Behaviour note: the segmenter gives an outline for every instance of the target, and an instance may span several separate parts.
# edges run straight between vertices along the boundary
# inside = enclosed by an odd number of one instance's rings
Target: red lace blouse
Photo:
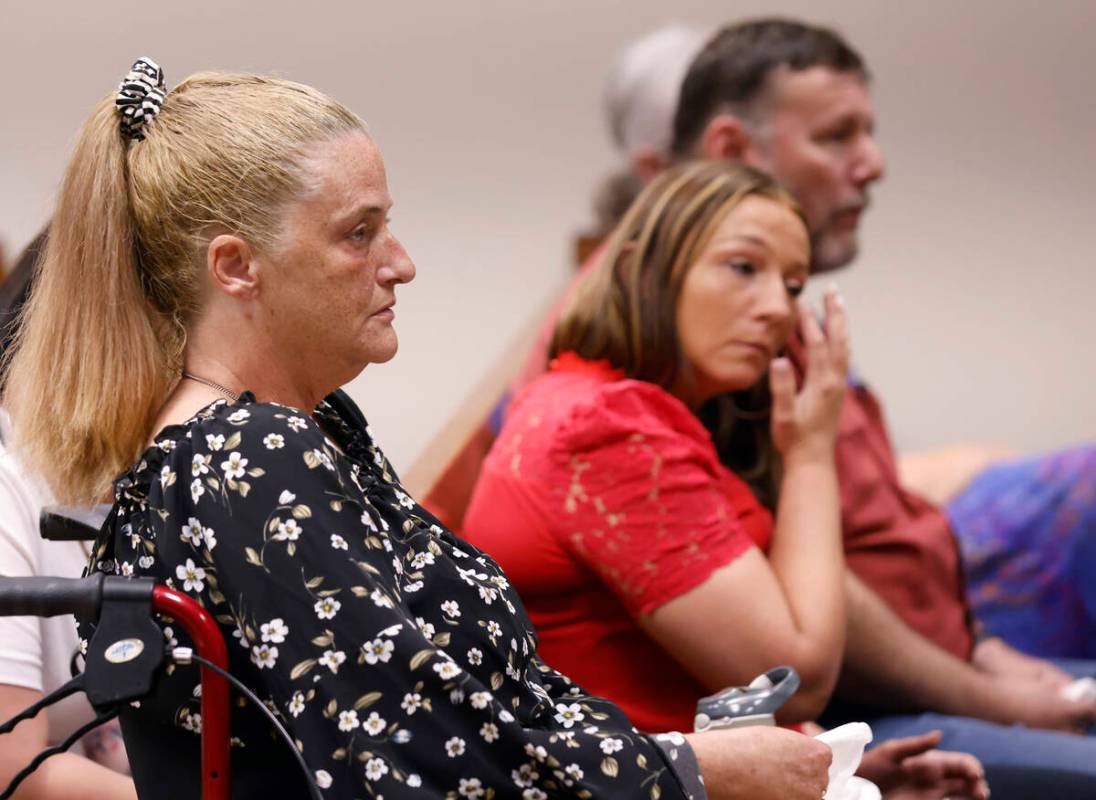
[[[484,464],[465,522],[464,536],[496,558],[521,596],[538,633],[542,658],[591,692],[614,699],[642,731],[691,730],[697,698],[710,693],[642,631],[634,619],[705,582],[712,573],[755,545],[766,549],[772,532],[772,516],[758,504],[745,484],[720,464],[707,431],[684,404],[654,384],[627,379],[604,363],[587,362],[566,353],[515,399],[499,438]]]

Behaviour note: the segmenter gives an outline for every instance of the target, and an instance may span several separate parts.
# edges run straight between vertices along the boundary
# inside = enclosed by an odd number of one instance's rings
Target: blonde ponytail
[[[5,381],[3,402],[13,419],[16,441],[28,466],[43,474],[60,502],[79,504],[104,501],[113,479],[134,462],[152,435],[155,418],[179,374],[186,327],[199,310],[206,244],[215,232],[228,231],[246,237],[261,248],[275,246],[285,204],[307,189],[303,166],[314,145],[363,128],[361,120],[330,98],[306,86],[259,76],[210,73],[192,76],[170,92],[141,142],[123,136],[113,96],[100,103],[83,129],[66,172],[35,284],[23,313]]]
[[[29,466],[45,476],[59,501],[81,503],[104,498],[112,477],[131,463],[140,451],[154,416],[167,393],[169,375],[157,333],[158,324],[142,290],[136,258],[136,238],[126,182],[125,141],[120,134],[112,99],[102,101],[82,132],[63,182],[43,257],[19,329],[5,387],[4,404],[13,418],[16,442]]]

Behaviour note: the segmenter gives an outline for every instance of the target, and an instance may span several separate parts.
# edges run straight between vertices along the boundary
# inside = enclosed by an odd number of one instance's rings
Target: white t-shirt
[[[30,478],[13,454],[0,442],[0,575],[79,577],[87,563],[90,542],[44,541],[39,534],[39,514],[42,506],[50,502],[48,491],[37,481]],[[70,679],[70,660],[78,645],[74,619],[70,614],[48,618],[24,617],[0,617],[0,682],[48,693]],[[77,693],[48,708],[49,743],[58,743],[72,731],[95,716],[84,694]],[[8,439],[7,419],[1,418],[0,429]],[[71,752],[83,753],[78,742]]]

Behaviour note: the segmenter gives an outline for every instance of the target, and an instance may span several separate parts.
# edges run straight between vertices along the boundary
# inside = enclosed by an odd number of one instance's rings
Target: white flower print
[[[260,628],[262,642],[279,643],[283,643],[289,631],[288,627],[281,618],[276,618],[267,623],[263,623]]]
[[[432,624],[427,622],[421,617],[415,617],[416,624],[425,638],[432,639],[435,635],[435,626]]]
[[[332,548],[339,550],[348,550],[348,543],[343,537],[338,534],[331,534],[330,541]]]
[[[182,717],[182,724],[184,729],[200,735],[202,728],[202,719],[200,713],[189,713]]]
[[[531,743],[526,743],[524,750],[526,754],[540,762],[546,761],[548,756],[546,748],[542,746],[535,746]]]
[[[209,449],[213,451],[219,451],[223,449],[225,439],[224,435],[218,434],[206,434],[206,444]]]
[[[619,751],[624,747],[623,742],[619,739],[609,737],[602,740],[599,745],[602,752],[607,755],[611,755]]]
[[[451,758],[455,758],[461,756],[465,752],[466,744],[462,738],[454,736],[449,739],[445,742],[445,748],[447,755]]]
[[[533,764],[529,763],[524,763],[511,772],[512,781],[519,787],[529,787],[539,778],[539,774]],[[528,745],[526,749],[528,752]]]
[[[226,479],[235,479],[242,478],[246,473],[245,467],[248,463],[248,459],[242,457],[240,451],[234,451],[229,454],[228,460],[221,462],[221,469],[224,471]]]
[[[394,644],[390,639],[378,638],[367,643],[362,646],[362,652],[366,663],[372,665],[379,663],[387,663],[391,658],[392,653],[394,650]]]
[[[416,773],[412,773],[407,776],[406,783],[409,787],[413,788],[417,788],[421,787],[422,781],[421,776]]]
[[[122,562],[120,566],[120,571],[123,577],[128,577],[132,576],[133,572],[133,565],[128,562]]]
[[[314,610],[318,618],[322,620],[329,620],[334,618],[341,607],[341,603],[333,597],[325,597],[317,601],[314,606]]]
[[[291,715],[295,718],[299,716],[305,709],[305,703],[304,694],[298,690],[292,697],[288,706],[288,709]]]
[[[422,705],[422,696],[418,693],[407,693],[401,702],[401,706],[408,715],[414,714]]]
[[[404,592],[409,593],[413,593],[418,591],[422,589],[424,585],[423,581],[419,580],[417,581],[413,581],[406,584],[402,587]]]
[[[270,450],[280,449],[284,447],[284,438],[281,434],[271,433],[263,438],[263,445]]]
[[[169,439],[165,439],[167,440],[162,440],[156,443],[159,448],[165,453],[170,452],[174,450],[176,446],[176,441]]]
[[[392,608],[393,606],[392,600],[379,589],[375,589],[371,594],[370,597],[377,607],[388,608]]]
[[[160,479],[161,487],[166,488],[171,482],[174,477],[174,473],[171,469],[170,465],[166,465],[161,468]]]
[[[497,590],[491,587],[478,586],[478,592],[480,597],[486,605],[490,605],[497,597]]]
[[[277,541],[289,541],[296,542],[303,530],[294,518],[290,518],[278,524],[276,531],[272,538]]]
[[[475,666],[482,664],[483,658],[483,654],[481,650],[477,648],[470,648],[467,654],[467,659],[470,665]]]
[[[370,513],[367,510],[362,512],[360,519],[361,523],[373,532],[377,532],[377,527]]]
[[[535,787],[531,787],[524,790],[522,794],[522,800],[547,800],[547,794],[539,788]]]
[[[398,489],[394,489],[394,494],[400,506],[404,508],[409,509],[414,507],[414,501],[405,493]]]
[[[316,785],[323,790],[331,787],[333,783],[332,775],[325,770],[317,770],[315,774]]]
[[[372,781],[376,781],[383,777],[388,771],[388,766],[381,758],[372,758],[367,763],[365,767],[365,775],[367,780]]]
[[[297,416],[292,416],[287,421],[287,425],[295,432],[300,432],[308,427],[308,423],[304,418]]]
[[[448,600],[443,602],[440,606],[443,614],[451,618],[459,618],[461,614],[459,604],[453,600]]]
[[[573,780],[579,781],[583,779],[584,775],[584,772],[578,764],[572,763],[565,768],[566,774]]]
[[[420,570],[430,565],[434,565],[435,559],[434,554],[428,551],[422,551],[417,553],[416,553],[411,562],[411,567],[416,570]]]
[[[502,629],[498,622],[494,620],[489,620],[486,627],[489,636],[494,638],[502,635]]]
[[[238,622],[232,633],[233,638],[236,639],[243,648],[248,649],[250,645],[245,632],[240,626]]]
[[[143,569],[149,569],[155,561],[152,556],[144,555],[146,556],[141,556],[138,560],[138,565]]]
[[[448,660],[443,660],[433,664],[433,669],[443,680],[447,680],[453,678],[461,672],[461,668],[453,662]]]
[[[479,691],[471,694],[469,700],[473,708],[479,709],[483,709],[487,708],[494,696],[490,692],[484,691]]]
[[[278,648],[265,643],[251,647],[251,661],[260,669],[269,668],[273,668],[276,662],[278,655]]]
[[[346,661],[346,654],[342,651],[325,650],[325,651],[318,661],[318,663],[329,668],[332,673],[337,673],[340,665]]]
[[[341,732],[348,732],[356,729],[361,725],[356,710],[350,709],[339,713],[338,722],[338,727]]]
[[[485,741],[489,743],[496,741],[499,737],[499,730],[496,724],[488,722],[483,724],[480,730],[480,734]]]
[[[372,736],[377,736],[386,728],[386,721],[378,713],[374,711],[368,717],[362,726],[364,730]]]
[[[240,423],[246,420],[250,417],[250,413],[245,409],[239,409],[228,416],[227,419],[230,423]]]
[[[181,539],[187,543],[194,547],[199,547],[203,540],[203,528],[199,520],[194,517],[190,517],[187,523],[182,530]]]
[[[463,797],[472,800],[477,800],[485,795],[485,791],[479,778],[474,777],[467,779],[461,778],[459,781],[458,794]]]
[[[200,592],[204,589],[205,571],[201,567],[197,567],[192,559],[188,558],[184,565],[178,565],[176,568],[176,577],[180,580],[184,580],[184,591],[190,591]]]
[[[195,478],[192,482],[190,487],[191,491],[192,501],[194,504],[198,504],[199,499],[205,492],[205,488],[199,478]]]
[[[209,472],[209,466],[213,457],[208,454],[194,454],[192,458],[192,464],[191,469],[192,473],[192,477],[199,477]]]
[[[569,729],[574,726],[577,722],[581,722],[585,717],[578,702],[569,705],[565,704],[557,704],[555,707],[555,719],[565,728]]]
[[[406,729],[398,729],[392,736],[392,742],[399,744],[404,744],[411,741],[413,736],[410,730]]]

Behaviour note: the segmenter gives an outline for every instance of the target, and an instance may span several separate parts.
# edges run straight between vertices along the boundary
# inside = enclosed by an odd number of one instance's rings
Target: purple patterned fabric
[[[998,635],[1019,649],[1045,657],[1096,658],[1096,445],[1083,445],[1033,458],[998,464],[984,471],[946,509],[960,543],[972,609],[989,633]]]

